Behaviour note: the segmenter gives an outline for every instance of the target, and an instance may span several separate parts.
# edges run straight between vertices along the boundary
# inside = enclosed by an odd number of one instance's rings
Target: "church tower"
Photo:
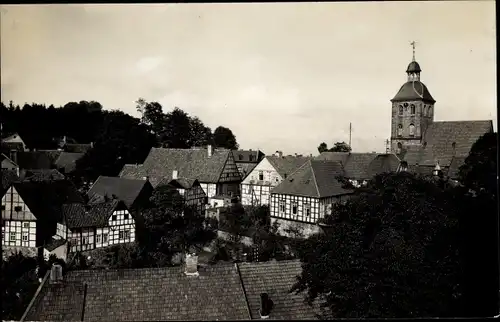
[[[407,81],[400,89],[396,95],[392,100],[391,145],[391,152],[398,154],[404,153],[410,146],[420,146],[424,134],[429,124],[433,122],[435,101],[424,84],[420,80],[421,67],[415,60],[415,42],[412,42],[413,50],[413,58],[406,71],[407,75]]]

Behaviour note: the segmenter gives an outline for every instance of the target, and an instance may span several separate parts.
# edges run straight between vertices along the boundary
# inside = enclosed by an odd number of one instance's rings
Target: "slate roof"
[[[233,150],[233,155],[236,163],[259,163],[264,157],[265,156],[263,152],[259,150]]]
[[[0,193],[3,195],[14,182],[19,181],[19,178],[15,170],[1,170],[1,189]]]
[[[388,163],[381,162],[380,157],[376,164],[371,163],[381,154],[375,153],[360,153],[338,152],[324,152],[314,159],[319,160],[324,160],[337,161],[341,163],[345,172],[345,176],[350,179],[359,180],[363,180],[372,178],[372,174],[373,170],[377,168],[378,163],[381,167],[381,163]],[[388,161],[389,165],[393,163],[393,161]]]
[[[65,203],[70,203],[83,202],[83,199],[73,184],[67,180],[59,180],[57,181],[43,181],[35,182],[27,181],[14,183],[14,187],[20,195],[23,200],[37,219],[41,219],[46,218],[56,222],[62,218],[62,211],[61,206]]]
[[[266,158],[269,162],[276,170],[283,179],[285,176],[288,176],[308,161],[312,159],[311,157],[295,156],[278,156],[272,155],[274,156],[266,156]]]
[[[121,201],[114,199],[102,202],[85,204],[81,203],[64,204],[62,207],[65,224],[70,228],[91,227],[103,227],[108,226],[108,221],[114,210],[117,208]]]
[[[316,320],[315,309],[304,302],[304,294],[288,293],[297,280],[296,276],[301,275],[302,269],[299,259],[290,261],[278,261],[238,263],[241,277],[249,305],[252,319],[261,319],[259,314],[260,304],[260,293],[267,293],[273,302],[273,306],[269,318],[271,320]]]
[[[67,271],[63,285],[46,284],[26,316],[26,320],[50,320],[54,321],[69,320],[80,320],[84,308],[85,310],[83,321],[154,321],[177,320],[202,320],[206,321],[225,320],[249,320],[250,316],[236,266],[232,264],[220,264],[198,268],[200,276],[196,277],[185,276],[181,267],[110,270],[87,270]],[[84,283],[88,284],[84,301]]]
[[[425,102],[435,103],[435,101],[427,88],[422,82],[418,81],[409,81],[402,85],[402,86],[398,92],[395,96],[391,101],[394,102],[404,101],[411,100],[421,100]]]
[[[54,165],[59,169],[64,169],[65,174],[66,173],[70,173],[75,169],[76,165],[76,161],[81,158],[86,154],[84,153],[83,153],[61,152],[57,159],[55,160]]]
[[[341,163],[337,161],[313,160],[309,160],[272,190],[271,193],[291,195],[306,196],[320,198],[335,196],[352,193],[352,190],[344,189],[341,182],[336,178],[339,176],[344,176],[344,171]]]
[[[147,175],[153,187],[155,187],[164,179],[170,181],[172,177],[173,170],[177,170],[179,177],[194,179],[198,179],[199,182],[206,183],[217,183],[220,177],[231,152],[230,150],[220,149],[214,149],[211,157],[208,157],[207,149],[203,148],[181,149],[152,148],[143,165],[134,169],[126,165],[121,171],[120,176],[125,178],[140,179]]]
[[[135,202],[139,195],[146,185],[150,185],[149,181],[143,180],[129,179],[120,177],[98,176],[100,177],[96,180],[87,193],[87,195],[90,199],[96,194],[102,196],[108,195],[110,197],[113,195],[117,196],[117,198],[125,202],[127,207],[131,207]]]
[[[65,180],[65,176],[55,169],[33,169],[29,170],[26,170],[26,171],[23,176],[22,181],[48,181],[61,180]]]
[[[474,143],[484,134],[493,131],[491,119],[485,121],[450,121],[434,122],[430,124],[424,135],[422,142],[423,146],[417,149],[411,149],[404,155],[404,159],[410,164],[429,165],[427,166],[435,165],[438,160],[441,167],[449,167],[454,156],[467,156]]]

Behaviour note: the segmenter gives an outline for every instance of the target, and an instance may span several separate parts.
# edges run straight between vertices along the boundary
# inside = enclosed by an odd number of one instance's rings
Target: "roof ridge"
[[[309,160],[308,162],[310,166],[313,179],[313,183],[314,182],[317,193],[318,198],[319,197],[321,196],[317,182],[313,165],[312,166],[312,161],[314,160]]]

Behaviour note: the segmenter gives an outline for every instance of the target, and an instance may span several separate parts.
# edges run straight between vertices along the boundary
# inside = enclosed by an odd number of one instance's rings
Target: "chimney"
[[[199,276],[198,269],[198,256],[194,253],[192,254],[186,254],[185,263],[185,275],[190,276]]]
[[[173,170],[172,175],[172,180],[174,180],[178,179],[178,172],[177,170]]]
[[[261,293],[260,296],[261,301],[260,302],[260,307],[259,312],[261,319],[268,319],[273,305],[272,300],[270,300],[268,294],[266,293]]]
[[[276,151],[275,154],[276,157],[282,157],[283,155],[282,151]]]
[[[54,263],[51,268],[50,275],[50,283],[53,284],[58,284],[62,283],[63,279],[62,272],[62,266],[58,264]]]
[[[212,145],[207,145],[208,157],[211,157],[213,152],[213,150]]]

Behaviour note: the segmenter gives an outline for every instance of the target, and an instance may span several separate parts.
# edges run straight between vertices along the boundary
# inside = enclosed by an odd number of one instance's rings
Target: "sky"
[[[435,120],[476,120],[493,119],[496,131],[496,67],[495,2],[491,1],[389,2],[184,4],[54,5],[1,5],[1,99],[5,102],[11,100],[20,105],[33,102],[59,106],[71,101],[90,100],[99,101],[106,110],[117,109],[138,117],[134,102],[140,97],[160,103],[166,113],[176,106],[197,117],[213,130],[220,125],[232,129],[242,149],[260,149],[268,155],[278,150],[288,154],[317,154],[318,143],[325,142],[330,146],[336,141],[349,141],[349,124],[352,123],[352,152],[385,152],[385,141],[390,135],[391,100],[406,80],[405,71],[412,58],[411,41],[416,41],[416,59],[422,68],[421,79],[436,101]]]

